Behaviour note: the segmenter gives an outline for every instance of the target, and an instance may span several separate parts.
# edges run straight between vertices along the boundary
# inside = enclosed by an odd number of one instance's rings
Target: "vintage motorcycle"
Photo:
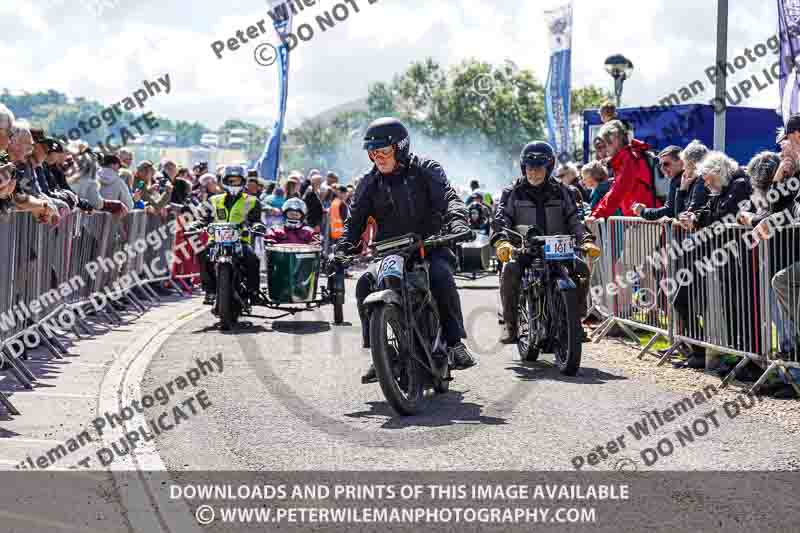
[[[377,277],[374,291],[363,301],[369,312],[369,331],[372,357],[379,383],[385,397],[394,410],[401,415],[413,415],[423,411],[430,400],[424,392],[431,388],[438,394],[449,391],[450,373],[453,363],[447,349],[436,304],[430,290],[429,266],[425,259],[426,254],[435,248],[448,247],[456,243],[472,240],[474,236],[470,229],[460,234],[430,238],[424,241],[417,235],[411,234],[372,244],[372,261],[377,267]]]
[[[334,304],[334,324],[343,324],[343,311],[345,295],[344,270],[336,266],[333,261],[324,258],[320,247],[308,245],[265,246],[265,257],[267,269],[267,290],[259,289],[258,305],[292,314],[328,304]],[[247,274],[243,258],[242,233],[248,230],[252,235],[264,237],[264,233],[254,231],[246,225],[230,223],[213,223],[200,230],[186,233],[187,237],[205,230],[215,240],[209,244],[209,261],[213,263],[217,278],[216,302],[213,312],[219,317],[221,329],[228,330],[235,328],[241,316],[250,314],[251,308],[246,284]],[[327,284],[318,291],[320,275],[328,275]]]
[[[570,276],[567,264],[575,262],[575,237],[570,235],[543,236],[537,226],[517,226],[517,231],[505,230],[518,242],[512,254],[523,267],[523,271],[518,300],[518,350],[522,359],[529,362],[536,361],[541,352],[554,353],[554,361],[563,375],[575,376],[581,363],[583,333],[578,308],[576,285]]]

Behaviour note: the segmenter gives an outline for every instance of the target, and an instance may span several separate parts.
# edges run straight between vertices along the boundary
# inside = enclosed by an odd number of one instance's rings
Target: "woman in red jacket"
[[[609,192],[597,205],[592,212],[591,217],[585,221],[590,222],[596,219],[604,219],[613,215],[617,208],[621,209],[624,216],[636,216],[632,209],[633,204],[640,203],[647,207],[656,207],[654,198],[652,174],[645,153],[650,147],[647,143],[634,139],[629,142],[626,129],[622,122],[615,120],[604,125],[598,134],[606,143],[611,166],[615,177],[614,183]]]

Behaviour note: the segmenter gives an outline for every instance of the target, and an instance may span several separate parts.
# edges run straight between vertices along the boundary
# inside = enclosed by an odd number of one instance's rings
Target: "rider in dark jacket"
[[[385,118],[372,122],[365,134],[364,145],[374,166],[360,181],[350,208],[350,214],[345,223],[344,234],[336,249],[337,254],[352,255],[358,247],[370,216],[377,222],[378,231],[375,240],[380,241],[411,233],[419,234],[423,239],[446,230],[456,234],[469,229],[465,205],[449,182],[441,165],[434,161],[410,154],[410,137],[405,127],[397,119]],[[476,365],[475,359],[460,339],[466,338],[460,300],[453,276],[455,257],[450,249],[434,249],[427,257],[430,263],[431,291],[437,303],[448,347],[452,350],[456,368],[467,368]],[[362,302],[373,289],[376,279],[373,267],[358,280],[356,295],[362,326],[364,347],[369,348],[369,318]],[[370,366],[361,382],[368,383],[376,380],[374,367]]]
[[[490,227],[492,216],[491,208],[484,204],[484,194],[480,191],[475,190],[470,196],[467,208],[470,228],[477,231],[483,231],[488,234]]]
[[[516,226],[536,226],[546,235],[574,235],[579,246],[585,246],[592,243],[594,238],[581,221],[575,200],[570,190],[553,178],[552,174],[555,163],[555,153],[551,146],[544,142],[535,142],[527,145],[523,150],[520,157],[522,177],[504,190],[495,215],[495,232],[491,241],[496,249],[498,259],[505,263],[501,277],[501,298],[503,302],[503,316],[506,330],[500,342],[508,344],[517,342],[517,299],[524,265],[510,257],[512,247],[507,229],[514,230]],[[585,314],[589,279],[588,267],[582,259],[576,257],[574,276],[578,290],[578,311],[582,319]]]

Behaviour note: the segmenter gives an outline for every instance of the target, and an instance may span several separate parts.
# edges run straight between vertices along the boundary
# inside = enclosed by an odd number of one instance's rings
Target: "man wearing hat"
[[[58,209],[66,211],[74,207],[77,202],[77,197],[62,194],[56,186],[44,165],[47,156],[48,149],[52,140],[46,137],[42,129],[31,128],[31,135],[33,139],[34,146],[29,159],[35,181],[41,193],[54,201]]]
[[[294,197],[299,197],[299,186],[303,175],[296,171],[292,171],[286,181],[285,196],[286,200],[290,199]]]

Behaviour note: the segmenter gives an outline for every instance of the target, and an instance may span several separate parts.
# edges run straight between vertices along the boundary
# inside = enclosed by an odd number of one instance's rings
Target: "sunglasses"
[[[379,155],[385,157],[390,156],[393,152],[393,146],[390,146],[382,148],[367,151],[371,156],[375,157]]]
[[[662,162],[659,164],[661,168],[667,168],[671,167],[673,163],[669,161],[664,161],[666,162]]]

